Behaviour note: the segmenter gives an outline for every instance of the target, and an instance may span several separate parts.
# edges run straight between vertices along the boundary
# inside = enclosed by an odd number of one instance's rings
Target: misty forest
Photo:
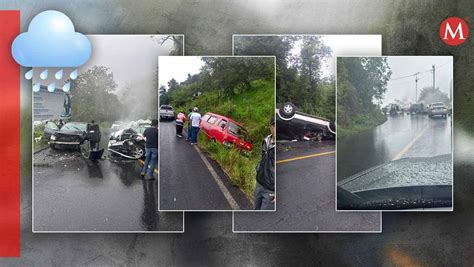
[[[150,119],[157,118],[158,102],[158,93],[157,70],[155,71],[153,87],[143,87],[138,84],[125,84],[121,91],[120,96],[117,92],[118,86],[115,81],[113,73],[108,67],[96,65],[85,71],[82,71],[76,80],[71,81],[72,116],[71,120],[76,121],[89,121],[94,120],[101,123],[111,123],[116,120],[127,120]],[[162,46],[168,40],[173,40],[173,48],[168,55],[182,55],[183,40],[181,37],[171,36],[161,37],[151,36],[151,38]]]

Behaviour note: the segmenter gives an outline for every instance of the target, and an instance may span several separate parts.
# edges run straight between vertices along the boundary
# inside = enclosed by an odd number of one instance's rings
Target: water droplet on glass
[[[70,90],[70,82],[66,83],[63,87],[63,91],[65,92],[69,92]]]
[[[45,69],[42,73],[41,71],[40,78],[43,80],[47,79],[48,75],[48,69]]]
[[[25,77],[27,80],[31,80],[33,76],[33,69],[29,70],[29,71],[25,73]]]
[[[50,92],[54,92],[56,88],[55,87],[56,85],[54,81],[53,83],[49,84],[47,90]]]
[[[40,83],[35,83],[37,84],[34,84],[32,89],[33,89],[34,92],[39,92],[40,90]]]
[[[63,76],[63,69],[61,69],[55,73],[55,79],[57,80],[61,80]]]
[[[74,80],[75,79],[78,77],[78,70],[76,69],[70,73],[70,78]]]

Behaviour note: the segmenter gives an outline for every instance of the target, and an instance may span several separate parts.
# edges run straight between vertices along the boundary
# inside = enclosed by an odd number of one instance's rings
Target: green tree
[[[94,120],[99,122],[104,121],[110,121],[118,119],[121,115],[122,105],[115,93],[117,87],[112,74],[107,67],[101,66],[94,66],[81,74],[80,74],[77,79],[71,82],[72,119],[78,121],[87,121]]]

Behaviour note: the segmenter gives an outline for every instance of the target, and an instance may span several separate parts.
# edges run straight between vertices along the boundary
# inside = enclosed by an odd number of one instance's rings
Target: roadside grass
[[[251,88],[245,91],[228,98],[223,98],[215,91],[206,92],[198,97],[186,102],[186,106],[175,107],[176,112],[184,111],[187,113],[190,108],[198,107],[202,116],[207,112],[216,113],[231,118],[240,123],[247,129],[252,140],[250,140],[254,146],[253,151],[249,153],[245,153],[235,148],[228,148],[219,143],[208,140],[204,134],[199,134],[199,146],[209,154],[212,159],[216,161],[230,178],[231,184],[239,188],[248,196],[252,198],[255,187],[255,183],[256,173],[255,169],[260,159],[260,147],[263,139],[270,134],[269,125],[270,118],[274,116],[275,110],[274,102],[275,98],[274,84],[273,80],[263,80],[261,79],[250,82]]]
[[[259,162],[259,158],[253,153],[246,157],[242,152],[235,148],[228,148],[219,143],[208,140],[204,133],[199,135],[199,147],[209,153],[210,157],[220,165],[225,173],[229,176],[231,184],[239,188],[248,196],[252,198],[255,187],[255,182],[256,172],[255,168]],[[255,150],[259,150],[258,146]]]
[[[48,140],[45,140],[44,135],[44,125],[38,125],[34,127],[33,140],[33,150],[36,151],[40,149],[44,148],[48,146]]]
[[[337,134],[338,138],[344,138],[351,135],[356,133],[374,128],[379,125],[385,122],[387,119],[386,115],[385,115],[380,112],[375,111],[369,114],[363,114],[356,116],[352,117],[351,119],[347,121],[346,125],[337,124]],[[338,116],[339,118],[339,113]]]

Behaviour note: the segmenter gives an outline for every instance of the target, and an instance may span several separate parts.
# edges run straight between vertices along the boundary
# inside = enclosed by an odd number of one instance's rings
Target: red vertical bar
[[[0,11],[0,93],[1,97],[0,110],[0,218],[0,257],[20,257],[20,67],[13,59],[11,53],[11,45],[15,37],[19,34],[20,26],[20,11]]]

